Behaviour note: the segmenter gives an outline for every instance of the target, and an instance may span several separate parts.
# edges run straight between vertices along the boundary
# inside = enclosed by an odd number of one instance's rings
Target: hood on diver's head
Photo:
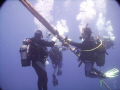
[[[41,38],[39,39],[43,38],[43,35],[41,30],[36,30],[34,34],[35,39],[36,38]]]
[[[88,27],[84,28],[83,29],[83,33],[87,34],[89,37],[91,36],[92,32],[90,28]]]
[[[80,37],[79,38],[79,39],[83,39],[81,38],[85,39],[90,37],[92,33],[91,29],[89,27],[85,27],[84,29],[83,27],[83,32],[82,32]]]

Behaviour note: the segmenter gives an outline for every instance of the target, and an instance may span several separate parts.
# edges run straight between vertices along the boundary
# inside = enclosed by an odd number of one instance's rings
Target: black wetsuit
[[[81,50],[80,54],[81,52],[80,58],[78,59],[85,61],[93,61],[94,63],[95,58],[94,60],[95,56],[94,58],[95,54],[94,51],[82,51],[83,50],[90,50],[96,47],[95,41],[93,40],[87,39],[85,40],[81,43],[76,43],[72,41],[71,40],[70,44],[80,49]]]
[[[85,40],[81,43],[78,43],[71,41],[70,42],[71,45],[76,47],[79,48],[80,48],[81,52],[79,53],[81,53],[79,59],[83,61],[85,64],[85,75],[88,77],[94,77],[92,78],[97,77],[99,77],[97,75],[91,72],[92,71],[96,72],[97,74],[101,74],[101,72],[100,72],[96,69],[93,67],[97,53],[93,50],[94,51],[81,51],[83,50],[90,50],[96,47],[95,41],[94,40],[90,40],[90,38],[89,38]]]
[[[62,49],[61,47],[61,51],[60,51],[58,46],[53,46],[55,47],[52,47],[49,53],[50,58],[53,64],[59,63],[58,62],[63,60],[62,57]]]
[[[30,54],[32,61],[32,65],[36,72],[38,76],[38,86],[39,90],[47,90],[47,83],[48,79],[47,78],[47,74],[45,66],[45,61],[47,57],[48,54],[46,46],[47,48],[47,46],[50,47],[54,46],[55,42],[48,42],[44,40],[40,40],[36,41],[36,40],[34,37],[29,40],[31,40],[30,49]]]

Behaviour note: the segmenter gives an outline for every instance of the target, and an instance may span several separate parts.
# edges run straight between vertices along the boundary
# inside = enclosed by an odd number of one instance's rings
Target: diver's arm
[[[37,43],[38,45],[43,46],[51,47],[54,46],[55,42],[54,41],[48,42],[50,41],[46,41],[42,39],[39,40],[38,38],[38,40],[33,37],[34,38],[29,39],[31,40],[31,44]]]
[[[83,43],[78,43],[71,41],[70,40],[69,44],[78,48],[80,48],[84,47]]]
[[[54,46],[55,42],[53,41],[49,42],[44,40],[42,40],[40,41],[40,45],[41,45],[45,46],[50,47]]]
[[[82,48],[84,46],[83,43],[77,43],[70,40],[72,39],[70,39],[67,37],[64,39],[66,43],[67,42],[69,44],[78,48]]]

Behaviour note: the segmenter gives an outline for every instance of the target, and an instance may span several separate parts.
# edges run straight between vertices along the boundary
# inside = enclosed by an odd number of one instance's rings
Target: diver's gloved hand
[[[69,47],[69,44],[67,42],[63,42],[62,45],[66,47]]]
[[[62,45],[64,46],[69,47],[69,44],[71,40],[66,36],[62,41],[63,42]]]
[[[66,42],[69,44],[71,40],[72,39],[70,39],[66,36],[64,40]]]

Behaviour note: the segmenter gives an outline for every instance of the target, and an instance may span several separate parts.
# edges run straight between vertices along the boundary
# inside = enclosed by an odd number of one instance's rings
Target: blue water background
[[[34,20],[34,16],[18,1],[14,0],[9,0],[11,1],[6,1],[3,6],[0,10],[0,87],[4,90],[37,90],[37,76],[32,66],[28,67],[21,67],[21,62],[19,50],[23,40],[26,38],[32,37],[34,34],[34,30],[38,28],[35,24],[33,20]],[[100,86],[99,79],[95,79],[86,77],[84,73],[84,65],[83,63],[81,67],[78,67],[77,57],[69,50],[64,52],[63,53],[63,72],[62,76],[57,77],[59,84],[58,86],[54,87],[52,83],[52,73],[53,69],[50,61],[50,65],[46,66],[48,75],[48,90],[100,90]],[[120,6],[115,1],[111,0],[107,2],[107,11],[106,18],[111,20],[114,31],[113,32],[116,38],[115,39],[115,49],[112,49],[112,48],[107,51],[110,55],[106,55],[106,59],[105,66],[103,67],[97,67],[95,64],[95,67],[103,72],[105,72],[113,68],[116,68],[120,70],[120,18]],[[69,12],[63,15],[62,13],[64,13],[62,10],[64,10],[61,5],[61,14],[54,20],[55,22],[61,18],[61,17],[66,19],[69,30],[68,34],[67,34],[73,41],[80,42],[78,38],[79,37],[79,33],[78,26],[79,22],[75,20],[75,15],[79,13],[78,8],[79,8],[79,4],[77,0],[73,1],[73,5],[71,6],[70,7]],[[120,76],[113,78],[104,80],[108,85],[113,90],[113,82],[116,81],[120,84]],[[30,1],[32,5],[35,5],[36,1]],[[91,29],[95,29],[95,25],[90,25]],[[59,5],[63,3],[58,0],[56,6],[57,4]],[[107,90],[108,89],[104,86],[103,85],[103,90]],[[56,13],[53,9],[53,14]],[[83,1],[78,1],[81,2]]]

